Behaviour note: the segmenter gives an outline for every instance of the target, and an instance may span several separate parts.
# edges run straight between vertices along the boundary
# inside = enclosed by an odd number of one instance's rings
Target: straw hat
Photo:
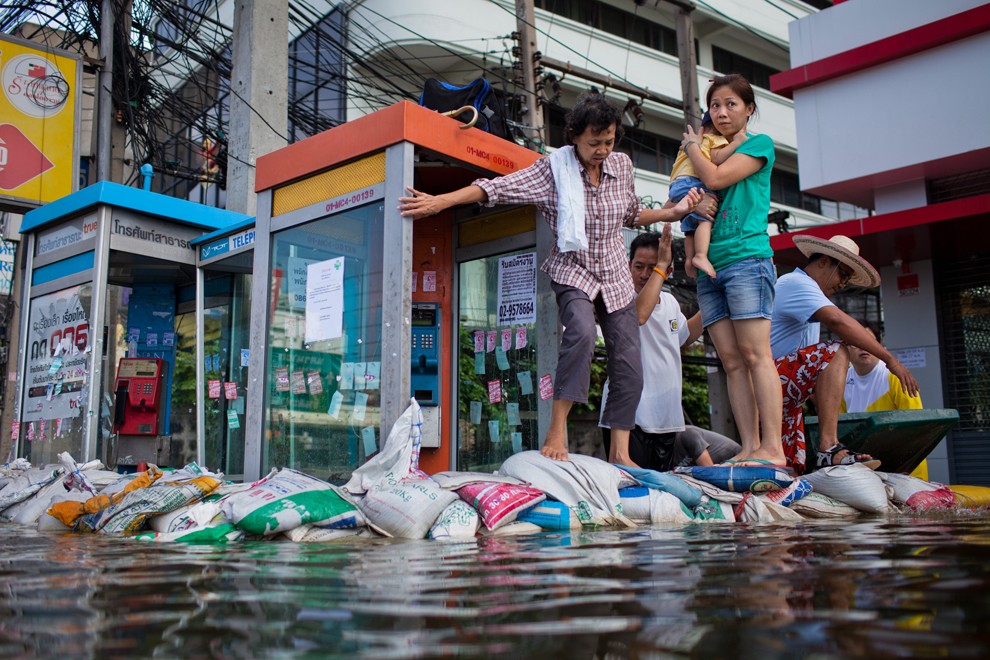
[[[839,261],[853,271],[849,283],[856,286],[871,288],[879,286],[881,280],[877,271],[864,259],[859,256],[859,246],[851,239],[843,235],[835,235],[830,240],[808,235],[795,235],[793,239],[795,245],[805,256],[809,257],[814,254],[824,254]]]

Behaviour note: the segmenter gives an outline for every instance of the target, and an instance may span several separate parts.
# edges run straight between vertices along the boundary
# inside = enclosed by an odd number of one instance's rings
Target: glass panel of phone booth
[[[36,465],[58,462],[57,455],[66,450],[77,458],[83,455],[83,420],[80,403],[88,397],[92,353],[86,350],[92,345],[88,322],[91,308],[92,284],[84,284],[32,299],[30,304],[24,390],[22,405],[20,437],[22,441],[23,456]]]
[[[535,322],[498,325],[499,262],[509,256],[532,254],[533,281],[535,286],[535,248],[521,250],[464,262],[459,265],[459,320],[458,435],[457,470],[487,472],[497,470],[502,462],[518,450],[539,449],[538,425],[539,379],[537,364],[537,331]],[[509,331],[509,349],[501,357],[503,331]],[[481,353],[475,351],[476,335],[480,331],[484,344]],[[494,348],[489,350],[489,335],[495,332]],[[494,387],[499,401],[495,401]]]
[[[384,208],[381,201],[278,232],[272,236],[271,288],[266,386],[264,472],[274,466],[295,468],[338,484],[347,480],[354,469],[380,447],[380,405],[382,267]],[[324,332],[314,326],[321,321],[313,311],[307,311],[306,298],[309,266],[343,258],[343,311],[340,329]],[[311,325],[310,337],[322,337],[317,341],[307,342],[307,319]]]

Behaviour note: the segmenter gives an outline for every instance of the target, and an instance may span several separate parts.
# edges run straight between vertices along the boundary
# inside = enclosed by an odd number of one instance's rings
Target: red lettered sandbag
[[[546,499],[545,493],[540,489],[501,483],[478,483],[467,485],[457,490],[459,496],[478,511],[482,521],[490,531],[515,520],[518,515],[535,506]]]
[[[936,490],[918,492],[910,496],[906,501],[906,505],[913,510],[948,509],[956,506],[956,499],[953,491],[946,487],[943,487]]]

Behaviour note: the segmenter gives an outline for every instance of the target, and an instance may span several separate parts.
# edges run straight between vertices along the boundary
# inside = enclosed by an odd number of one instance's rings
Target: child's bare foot
[[[711,278],[716,278],[716,272],[711,263],[706,256],[696,254],[692,260],[694,266],[707,274]]]
[[[543,446],[540,451],[543,456],[560,461],[568,461],[568,445],[565,433],[555,433],[552,429],[547,435]]]
[[[688,259],[685,263],[685,271],[687,275],[691,278],[696,280],[698,276],[698,272],[697,268],[693,265],[692,260]]]

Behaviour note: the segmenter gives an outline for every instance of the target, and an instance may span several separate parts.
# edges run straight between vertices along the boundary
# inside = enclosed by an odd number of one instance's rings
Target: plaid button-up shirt
[[[600,292],[609,313],[622,309],[634,299],[634,289],[629,269],[621,228],[635,226],[643,207],[634,189],[633,164],[626,154],[614,150],[603,163],[598,189],[592,186],[586,169],[580,167],[584,191],[586,216],[585,225],[589,246],[587,251],[561,253],[555,242],[541,268],[554,282],[583,290],[593,301]],[[557,193],[548,157],[542,158],[528,168],[494,179],[479,179],[473,182],[487,193],[489,206],[500,204],[533,204],[538,207],[556,237],[558,220]]]

